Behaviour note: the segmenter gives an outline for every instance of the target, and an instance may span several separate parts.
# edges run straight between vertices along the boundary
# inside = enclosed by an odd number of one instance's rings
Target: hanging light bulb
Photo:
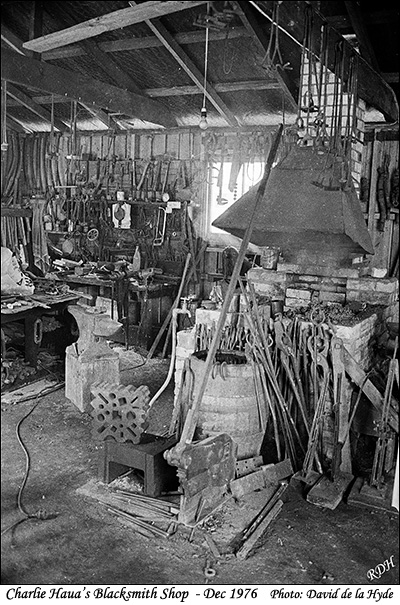
[[[207,114],[206,103],[206,99],[207,91],[206,93],[207,81],[208,55],[209,31],[208,26],[206,26],[205,49],[204,72],[203,97],[203,102],[201,111],[201,115],[199,123],[199,128],[202,130],[206,130],[208,127]],[[209,15],[210,9],[210,3],[207,3],[207,15]]]
[[[208,127],[207,115],[207,111],[205,106],[203,106],[201,110],[201,117],[199,123],[199,128],[202,130],[206,130]]]

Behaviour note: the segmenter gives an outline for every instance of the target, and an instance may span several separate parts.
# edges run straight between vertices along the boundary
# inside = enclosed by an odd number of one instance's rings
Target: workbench
[[[23,306],[11,308],[2,308],[1,313],[1,326],[16,322],[20,322],[24,324],[25,342],[25,359],[31,366],[36,367],[38,354],[40,349],[41,335],[41,320],[44,315],[58,315],[64,313],[68,307],[79,299],[79,295],[74,295],[70,294],[61,296],[51,296],[39,295],[36,300],[34,295],[30,296],[28,301],[24,301]]]
[[[79,288],[93,296],[94,300],[99,296],[105,296],[111,299],[111,317],[125,324],[126,341],[148,349],[154,340],[174,300],[179,279],[175,277],[160,275],[157,281],[143,285],[135,284],[128,280],[114,279],[104,279],[94,275],[79,276],[72,274],[67,274],[57,279],[72,287]],[[118,311],[118,317],[114,317],[114,302],[116,302]],[[133,312],[133,305],[137,306],[138,310]],[[130,299],[132,293],[135,300]]]

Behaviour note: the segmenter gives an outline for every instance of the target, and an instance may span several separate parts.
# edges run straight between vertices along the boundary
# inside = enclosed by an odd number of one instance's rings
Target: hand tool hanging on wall
[[[143,186],[151,163],[149,160],[145,166],[142,173],[141,177],[137,186],[137,190],[139,199],[144,199],[143,190],[142,192]]]
[[[157,216],[155,226],[155,230],[153,242],[153,246],[162,246],[164,242],[166,228],[167,214],[167,209],[160,206],[157,212]]]
[[[170,168],[171,163],[171,159],[169,158],[168,157],[166,164],[164,175],[164,176],[161,193],[162,200],[164,195],[164,194],[168,193],[167,192],[168,181]]]
[[[387,215],[390,210],[390,187],[389,168],[390,158],[386,153],[383,159],[382,165],[377,168],[378,175],[377,177],[376,194],[380,216],[377,226],[378,230],[384,231],[385,226],[385,222],[387,219]]]
[[[229,176],[229,183],[228,187],[229,191],[235,191],[236,186],[238,177],[243,164],[242,153],[242,141],[240,136],[236,135],[235,140],[233,144],[232,157],[232,163],[231,172]]]
[[[396,208],[400,207],[399,206],[399,169],[395,168],[392,173],[391,177],[390,190],[390,203],[391,207]]]

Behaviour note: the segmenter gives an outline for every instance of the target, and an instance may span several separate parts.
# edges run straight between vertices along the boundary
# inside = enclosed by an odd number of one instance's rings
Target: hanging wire
[[[229,37],[230,27],[228,26],[224,44],[223,59],[223,71],[225,75],[229,75],[231,72],[238,53],[237,48],[233,47],[233,48],[229,62],[229,65],[227,59],[229,43]]]
[[[210,28],[206,27],[205,48],[204,74],[203,93],[203,101],[202,110],[207,108],[206,107],[206,102],[207,90],[206,92],[207,84],[207,80],[208,62],[208,58],[209,36],[209,29]],[[209,9],[210,3],[207,3],[207,14],[209,14]]]
[[[1,102],[1,115],[2,137],[1,150],[6,151],[8,146],[7,139],[7,81],[2,79],[2,84],[1,91],[2,95]]]

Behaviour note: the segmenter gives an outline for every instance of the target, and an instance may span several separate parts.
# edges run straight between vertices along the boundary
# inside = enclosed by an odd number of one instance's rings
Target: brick
[[[348,326],[338,326],[336,331],[336,335],[337,337],[342,339],[343,340],[350,340],[354,338],[355,336],[355,332],[354,327]]]
[[[346,286],[348,290],[352,290],[357,291],[355,290],[360,290],[360,283],[359,279],[348,279],[347,282]]]
[[[346,301],[349,302],[360,302],[361,297],[360,292],[355,290],[351,290],[347,289],[346,294]]]
[[[307,275],[299,275],[298,280],[299,278],[299,282],[301,282],[312,283],[317,281],[317,279],[315,276]]]
[[[194,352],[195,348],[194,344],[193,347],[187,348],[181,347],[177,347],[176,350],[176,357],[182,359],[184,359],[188,357]]]
[[[323,292],[321,291],[319,296],[320,300],[320,301],[333,302],[337,302],[344,303],[345,301],[345,294],[333,292]]]
[[[278,284],[274,284],[254,283],[254,286],[256,293],[269,298],[272,300],[284,300],[286,288],[283,286]]]
[[[285,306],[289,309],[295,308],[306,307],[310,306],[310,301],[303,300],[298,298],[285,298]]]
[[[179,357],[177,356],[175,360],[175,370],[177,371],[182,370],[184,366],[184,362],[185,358]]]
[[[377,292],[382,292],[391,293],[396,292],[397,281],[397,279],[395,283],[393,280],[381,280],[377,283],[376,288]]]
[[[375,291],[377,288],[377,284],[378,286],[377,280],[373,278],[360,278],[359,283],[360,281],[359,289],[363,291]]]
[[[249,280],[255,285],[258,283],[285,283],[287,279],[286,273],[284,272],[266,269],[256,267],[249,270],[247,274]]]
[[[361,295],[361,301],[369,303],[373,305],[375,304],[378,305],[388,305],[390,301],[387,294],[386,293],[370,292],[362,292]]]
[[[194,350],[195,346],[195,329],[193,328],[189,330],[182,330],[177,333],[177,344],[178,346],[186,349],[190,349]]]
[[[333,284],[327,284],[321,283],[320,288],[321,291],[326,292],[336,292],[337,290],[337,286]]]
[[[380,268],[372,267],[370,271],[372,277],[377,278],[385,278],[387,275],[388,270],[385,268]]]
[[[311,299],[311,293],[309,290],[299,289],[287,288],[286,292],[286,296],[289,298],[298,298],[307,301]]]

